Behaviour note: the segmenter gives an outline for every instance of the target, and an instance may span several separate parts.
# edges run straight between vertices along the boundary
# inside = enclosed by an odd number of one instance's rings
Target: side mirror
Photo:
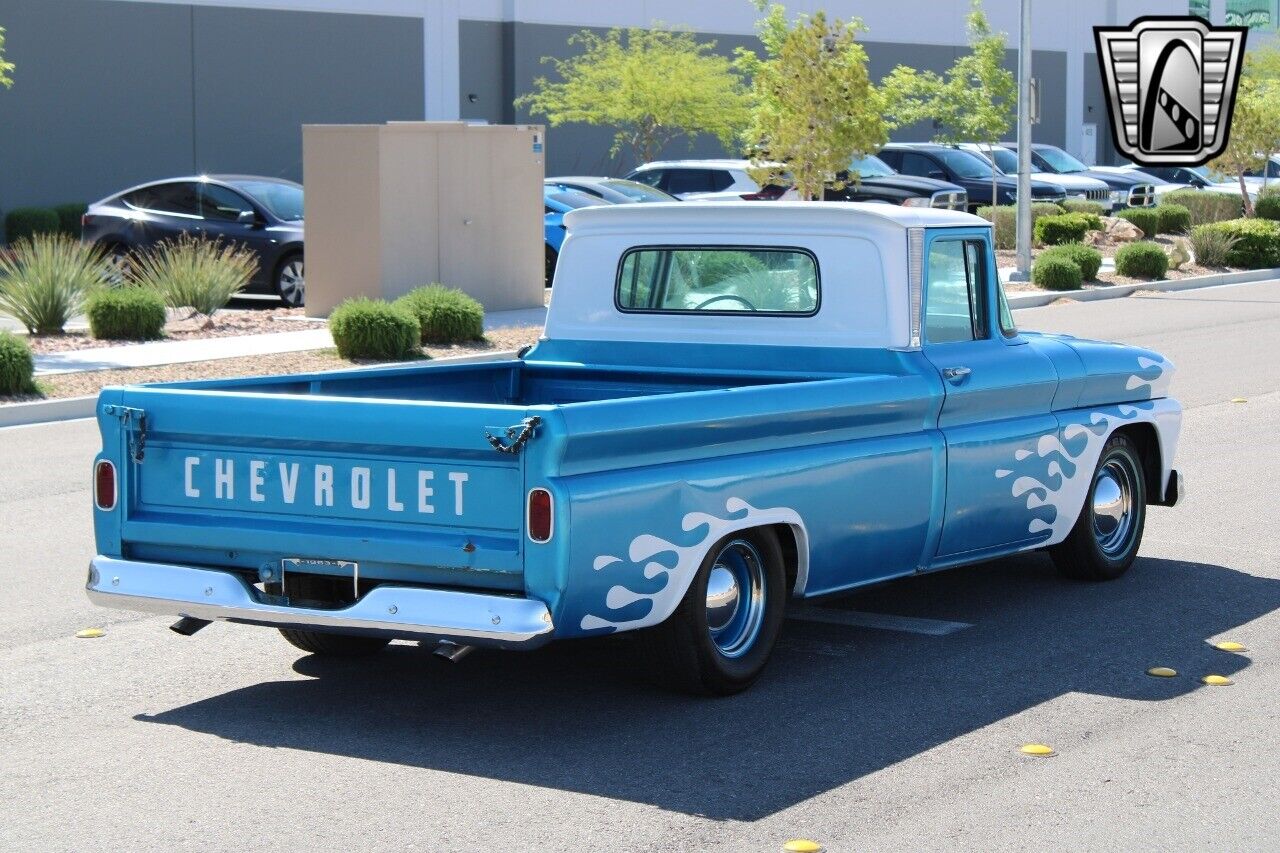
[[[939,180],[946,180],[946,176],[944,172],[940,170],[930,170],[928,177]]]
[[[242,210],[238,213],[236,221],[241,224],[250,225],[258,225],[260,220],[255,210]]]

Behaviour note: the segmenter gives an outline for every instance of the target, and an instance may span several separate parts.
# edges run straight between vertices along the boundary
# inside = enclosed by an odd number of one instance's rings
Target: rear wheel
[[[120,243],[113,243],[105,246],[103,250],[107,269],[107,279],[110,284],[121,284],[127,279],[131,266],[131,253],[128,247]]]
[[[711,549],[677,609],[666,621],[642,634],[644,651],[660,679],[685,692],[715,695],[729,695],[746,689],[760,676],[770,656],[782,624],[786,594],[783,555],[775,534],[767,530],[751,530],[728,535]]]
[[[1125,435],[1117,433],[1110,438],[1104,447],[1080,516],[1068,537],[1049,551],[1060,573],[1073,579],[1099,581],[1117,579],[1132,565],[1139,548],[1145,524],[1146,498],[1142,459],[1136,446]]]
[[[275,273],[274,288],[276,293],[284,304],[289,307],[302,307],[305,301],[304,257],[300,254],[295,254],[287,257],[281,261]]]
[[[289,643],[302,650],[316,655],[338,657],[357,657],[370,655],[379,652],[389,643],[388,639],[373,637],[335,634],[296,629],[280,628],[280,632]]]

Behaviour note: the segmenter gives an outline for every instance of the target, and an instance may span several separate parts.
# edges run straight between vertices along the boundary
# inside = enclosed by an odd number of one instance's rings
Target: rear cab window
[[[791,247],[739,247],[653,246],[628,249],[619,264],[615,295],[616,308],[624,312],[810,316],[817,312],[820,302],[820,284],[817,260],[809,250]]]

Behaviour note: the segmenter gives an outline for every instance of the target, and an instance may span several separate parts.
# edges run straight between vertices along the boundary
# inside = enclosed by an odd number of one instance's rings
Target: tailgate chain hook
[[[505,437],[509,444],[504,444],[502,439],[486,431],[485,436],[490,445],[499,453],[518,454],[533,434],[536,427],[540,425],[542,419],[536,415],[524,419],[520,426],[511,426],[506,428]]]

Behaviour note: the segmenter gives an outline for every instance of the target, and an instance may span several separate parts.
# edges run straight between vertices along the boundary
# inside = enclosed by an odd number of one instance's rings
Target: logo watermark
[[[1228,141],[1247,28],[1232,26],[1215,27],[1200,17],[1140,17],[1128,27],[1094,27],[1099,62],[1108,97],[1114,143],[1121,152],[1140,165],[1200,165],[1222,153]]]

